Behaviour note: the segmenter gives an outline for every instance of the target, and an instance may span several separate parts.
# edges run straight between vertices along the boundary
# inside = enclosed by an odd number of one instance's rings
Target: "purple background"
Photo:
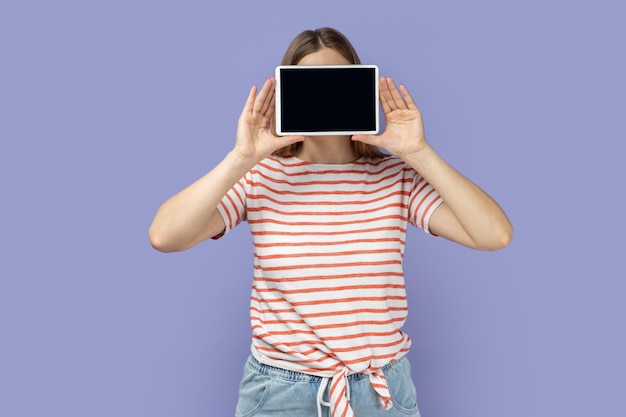
[[[423,417],[624,416],[626,384],[626,288],[624,266],[624,125],[625,102],[624,13],[619,1],[532,0],[525,2],[477,0],[363,2],[353,1],[278,2],[96,1],[4,1],[0,7],[0,213],[0,415],[8,417],[233,416],[242,365],[249,351],[248,301],[253,257],[246,224],[221,241],[204,243],[185,253],[163,255],[150,248],[146,232],[156,209],[164,200],[212,168],[233,146],[236,122],[250,85],[269,77],[292,38],[303,29],[336,26],[352,40],[364,63],[378,63],[382,72],[407,85],[424,114],[428,139],[443,157],[495,197],[510,215],[516,231],[512,245],[499,253],[475,252],[411,229],[405,261],[411,315],[405,328],[415,341],[410,354]]]

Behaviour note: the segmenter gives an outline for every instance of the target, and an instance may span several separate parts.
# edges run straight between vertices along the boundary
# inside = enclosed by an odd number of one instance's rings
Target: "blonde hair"
[[[308,54],[315,52],[325,47],[333,49],[338,52],[352,64],[360,64],[361,62],[354,48],[347,38],[337,30],[332,28],[325,27],[312,30],[306,30],[297,35],[293,40],[287,49],[280,64],[283,65],[295,65]],[[374,146],[359,142],[352,142],[352,147],[359,157],[380,158],[387,156],[387,155]],[[296,143],[279,149],[273,153],[273,155],[284,156],[293,154],[302,146],[302,142]]]

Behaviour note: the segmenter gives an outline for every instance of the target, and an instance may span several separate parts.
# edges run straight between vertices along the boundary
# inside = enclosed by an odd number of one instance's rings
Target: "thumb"
[[[352,138],[353,141],[360,142],[376,146],[378,146],[379,139],[378,136],[372,135],[367,135],[359,134],[357,135],[353,135]]]
[[[302,142],[305,140],[305,136],[299,135],[293,135],[289,136],[283,136],[282,139],[289,144],[292,144],[298,142]]]
[[[305,140],[305,137],[300,135],[292,135],[290,136],[276,136],[275,138],[278,148],[280,148],[291,145],[297,142],[301,142]]]

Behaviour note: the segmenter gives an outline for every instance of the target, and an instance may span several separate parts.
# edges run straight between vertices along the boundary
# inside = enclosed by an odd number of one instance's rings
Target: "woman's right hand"
[[[254,165],[281,148],[292,144],[304,140],[304,136],[276,136],[271,132],[270,127],[275,108],[275,81],[272,76],[264,84],[257,97],[257,90],[256,86],[252,86],[240,118],[239,117],[234,151],[241,157],[249,161]]]

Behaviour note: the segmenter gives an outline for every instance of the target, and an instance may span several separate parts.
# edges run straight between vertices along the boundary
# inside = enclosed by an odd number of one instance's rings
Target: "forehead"
[[[336,50],[331,48],[324,47],[324,48],[306,55],[302,58],[300,60],[296,65],[342,65],[348,64],[352,63],[348,60]]]

